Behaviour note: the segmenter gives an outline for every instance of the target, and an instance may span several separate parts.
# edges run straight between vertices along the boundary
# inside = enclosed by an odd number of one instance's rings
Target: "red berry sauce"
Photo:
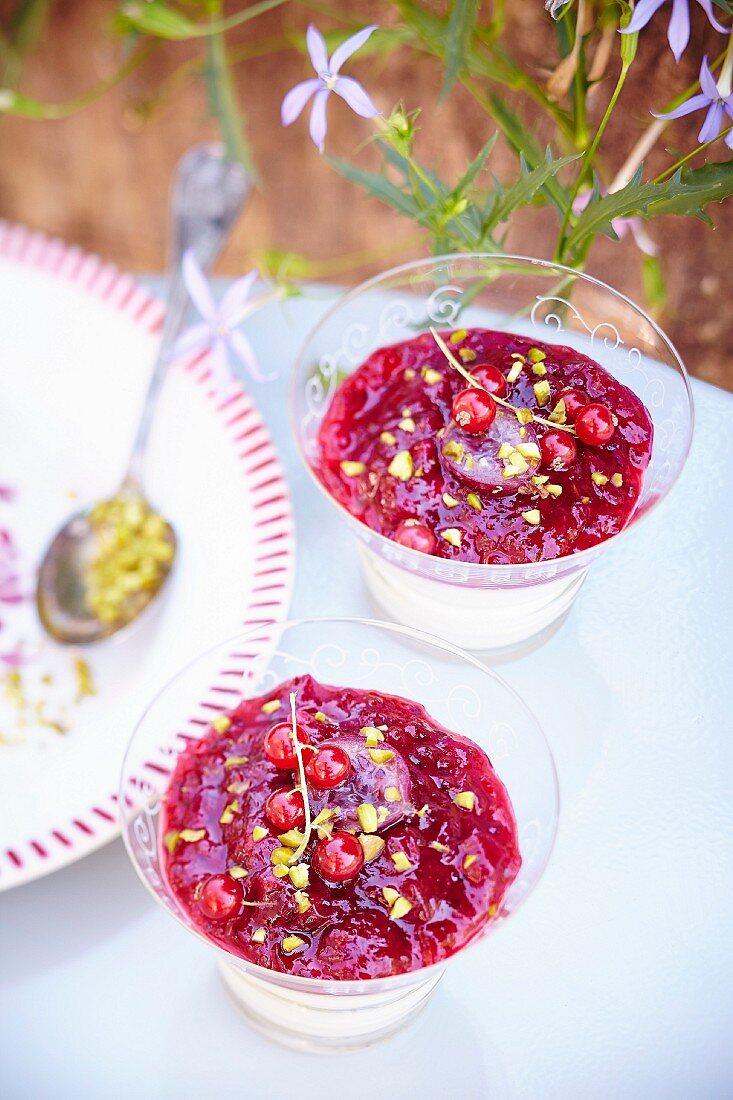
[[[515,820],[508,795],[484,752],[473,742],[438,725],[413,701],[376,692],[322,685],[308,675],[280,685],[275,694],[243,702],[229,715],[230,725],[223,733],[213,727],[180,755],[163,806],[164,840],[161,856],[169,886],[195,926],[204,934],[234,954],[275,971],[338,980],[380,977],[407,972],[444,960],[475,937],[496,914],[521,865]],[[279,860],[299,838],[272,826],[265,807],[277,792],[292,790],[299,778],[272,764],[265,752],[265,738],[272,726],[287,719],[290,692],[296,692],[298,726],[314,746],[338,746],[350,761],[340,785],[324,788],[307,785],[312,816],[325,812],[326,828],[315,828],[292,873]],[[341,757],[334,753],[325,769],[329,783],[336,778]],[[306,866],[307,884],[298,877]]]
[[[522,426],[513,411],[497,405],[495,418],[462,396],[468,382],[450,365],[429,333],[375,352],[338,387],[321,425],[316,472],[331,495],[353,515],[378,533],[435,556],[488,564],[521,564],[555,558],[594,546],[625,528],[637,506],[644,474],[652,453],[653,424],[642,401],[596,362],[572,348],[532,341],[520,335],[478,329],[441,334],[453,353],[476,380],[497,395],[543,419],[565,415],[564,427],[577,427],[577,435],[533,421]],[[567,440],[564,448],[551,438],[544,447],[543,438],[551,431]],[[457,415],[466,404],[463,428]],[[527,454],[515,461],[520,445]]]

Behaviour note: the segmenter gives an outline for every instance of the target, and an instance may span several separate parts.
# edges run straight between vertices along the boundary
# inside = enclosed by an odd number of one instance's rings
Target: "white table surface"
[[[733,450],[733,395],[695,383],[698,419],[692,456],[675,492],[651,517],[596,564],[568,620],[542,649],[499,670],[535,709],[555,753],[561,784],[561,822],[556,850],[542,883],[514,921],[450,968],[428,1009],[410,1030],[373,1051],[326,1059],[298,1055],[269,1044],[249,1030],[227,999],[205,947],[179,927],[146,895],[118,841],[74,866],[0,897],[0,1094],[7,1100],[280,1099],[410,1100],[512,1098],[713,1100],[733,1096],[733,724],[730,708],[733,538],[730,492]],[[299,544],[294,614],[369,613],[349,535],[299,466],[287,421],[286,382],[299,340],[324,303],[299,300],[272,307],[251,320],[249,331],[262,363],[282,369],[279,382],[252,388],[280,447],[294,498]]]

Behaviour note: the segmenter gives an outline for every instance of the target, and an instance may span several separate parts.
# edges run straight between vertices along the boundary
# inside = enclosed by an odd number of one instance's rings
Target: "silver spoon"
[[[125,476],[112,500],[77,513],[60,529],[46,551],[38,575],[36,602],[41,622],[49,635],[60,642],[78,644],[103,640],[129,624],[157,597],[173,567],[177,539],[172,527],[152,509],[143,492],[143,467],[155,406],[165,376],[172,347],[183,326],[189,303],[180,265],[185,251],[191,249],[205,272],[214,263],[251,190],[250,178],[240,164],[227,160],[218,147],[202,146],[191,149],[179,163],[171,194],[172,232],[167,309],[161,340]],[[128,517],[136,531],[144,521],[155,534],[145,545],[145,553],[154,550],[153,566],[147,561],[146,587],[140,587],[131,568],[129,588],[116,588],[114,605],[107,606],[99,596],[99,584],[91,581],[90,566],[100,561],[100,515],[109,517],[110,512]],[[130,560],[134,566],[136,548],[132,546]]]

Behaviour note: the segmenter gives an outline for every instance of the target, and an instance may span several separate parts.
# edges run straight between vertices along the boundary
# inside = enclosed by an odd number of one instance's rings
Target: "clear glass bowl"
[[[637,508],[627,531],[661,501],[680,475],[690,447],[693,417],[689,380],[677,351],[655,322],[623,295],[594,278],[549,262],[514,256],[472,254],[446,256],[406,264],[368,281],[345,295],[317,324],[307,338],[294,371],[291,394],[293,424],[302,459],[318,484],[357,537],[365,579],[374,598],[389,616],[412,627],[431,630],[466,648],[500,655],[547,636],[573,602],[592,562],[616,542],[620,534],[593,548],[553,560],[523,565],[484,565],[443,559],[406,548],[368,528],[333,499],[316,474],[318,430],[339,382],[354,371],[374,350],[416,336],[429,328],[480,327],[514,332],[547,342],[572,346],[595,360],[638,395],[649,410],[654,426],[653,452]]]
[[[141,880],[167,912],[207,944],[217,958],[226,986],[251,1023],[269,1038],[299,1049],[328,1052],[361,1048],[385,1038],[411,1020],[426,1003],[449,961],[398,976],[371,980],[319,980],[276,973],[230,954],[200,934],[168,887],[161,861],[161,803],[178,755],[192,739],[200,738],[217,712],[235,707],[242,698],[257,697],[295,675],[309,673],[322,682],[398,694],[422,704],[436,721],[472,739],[486,751],[508,791],[516,817],[523,864],[496,917],[472,943],[482,939],[512,916],[540,879],[553,846],[558,818],[558,788],[553,758],[537,721],[515,692],[493,672],[467,653],[432,637],[396,625],[353,619],[309,619],[262,627],[216,646],[185,667],[155,698],[135,729],[123,763],[119,801],[125,845]]]

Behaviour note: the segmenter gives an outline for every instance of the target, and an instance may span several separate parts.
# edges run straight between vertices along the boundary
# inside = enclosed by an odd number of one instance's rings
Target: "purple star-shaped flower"
[[[173,359],[209,351],[212,361],[212,382],[217,392],[225,396],[231,387],[232,376],[230,353],[237,357],[256,381],[270,380],[260,370],[250,342],[237,327],[245,317],[261,304],[251,300],[251,294],[258,272],[253,271],[232,283],[218,305],[207,280],[193,252],[187,249],[182,262],[183,278],[190,297],[202,319],[186,329],[176,341],[171,354]]]
[[[377,27],[372,24],[351,36],[338,46],[329,60],[323,35],[311,24],[307,31],[306,39],[309,55],[317,76],[298,84],[287,93],[281,107],[281,118],[283,126],[289,126],[299,117],[309,100],[313,98],[310,119],[310,134],[319,151],[323,152],[327,128],[326,108],[328,99],[332,92],[341,97],[355,113],[365,118],[373,118],[380,114],[361,84],[354,79],[340,75],[340,70],[345,61],[365,43]]]
[[[703,144],[715,139],[721,131],[726,115],[733,121],[733,94],[731,94],[731,69],[733,69],[733,55],[730,63],[726,62],[717,84],[709,66],[707,56],[703,60],[699,76],[701,92],[687,100],[673,110],[666,113],[655,114],[657,118],[668,120],[682,117],[700,110],[707,109],[707,114],[698,136],[699,143]],[[733,131],[725,137],[725,144],[733,150]]]
[[[676,60],[679,61],[689,41],[690,35],[690,0],[672,0],[672,12],[668,26],[668,40]],[[637,33],[646,26],[666,0],[638,0],[629,23],[620,33]],[[713,13],[712,0],[695,0],[704,10],[711,24],[719,31],[726,34],[730,33],[729,29],[719,23]]]

